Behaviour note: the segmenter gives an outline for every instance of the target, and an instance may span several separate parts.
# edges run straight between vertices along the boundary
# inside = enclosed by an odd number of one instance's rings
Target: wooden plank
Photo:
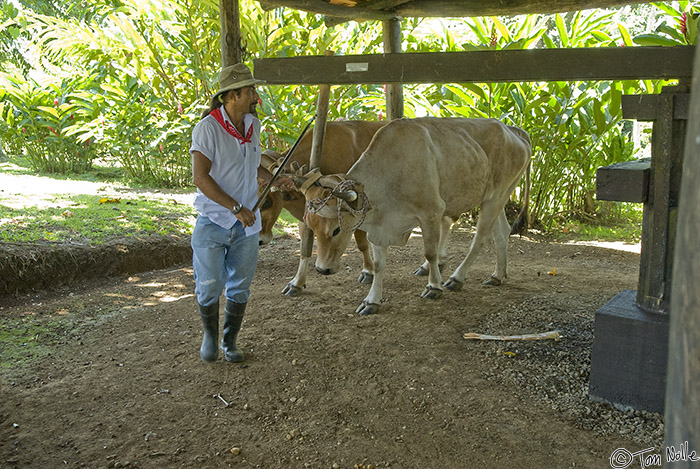
[[[511,50],[429,53],[411,53],[339,56],[332,57],[310,56],[259,59],[254,61],[256,76],[266,80],[271,84],[304,84],[309,85],[327,83],[333,85],[352,84],[415,83],[503,82],[653,79],[689,78],[692,73],[694,46],[678,46],[674,47],[643,47]]]
[[[679,201],[676,237],[669,333],[669,357],[667,378],[665,420],[665,443],[677,449],[686,442],[690,451],[700,454],[700,362],[700,268],[700,251],[698,247],[698,234],[700,230],[700,192],[697,182],[700,178],[700,141],[697,137],[700,132],[700,61],[695,66],[684,151],[686,157],[683,164]],[[697,462],[686,460],[673,463],[673,468],[684,469],[697,468]]]
[[[659,107],[659,100],[661,95],[626,95],[622,97],[623,119],[633,119],[643,121],[651,121],[656,120]],[[680,93],[673,96],[674,104],[673,118],[677,120],[686,120],[688,115],[688,110],[690,99],[689,93]]]
[[[219,0],[220,12],[221,34],[221,50],[222,68],[231,65],[242,62],[242,56],[241,37],[239,17],[239,0]]]
[[[647,201],[648,194],[651,162],[651,158],[645,158],[639,160],[619,163],[599,168],[596,172],[596,196],[597,200],[643,203]]]

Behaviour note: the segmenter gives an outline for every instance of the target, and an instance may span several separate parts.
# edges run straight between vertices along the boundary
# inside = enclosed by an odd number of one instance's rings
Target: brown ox
[[[323,174],[345,172],[354,164],[365,149],[378,129],[386,122],[354,121],[336,121],[326,123],[322,160],[319,170]],[[296,191],[287,192],[271,191],[261,207],[261,215],[263,228],[260,237],[262,245],[272,240],[272,228],[283,208],[287,209],[300,223],[300,233],[304,233],[303,222],[305,203],[303,195]],[[334,252],[335,246],[330,240],[337,238],[345,249],[353,233],[343,232],[318,223],[312,231],[318,240],[317,260],[343,254]],[[373,267],[365,232],[355,231],[354,235],[357,245],[363,256],[363,268],[358,281],[362,283],[370,283],[372,278]],[[283,290],[286,295],[295,296],[305,287],[309,261],[302,253],[298,270],[296,275]],[[309,164],[312,141],[312,133],[308,132],[302,139],[288,163],[290,167],[295,163],[301,166]],[[264,152],[262,164],[269,169],[276,169],[275,165],[286,153],[280,154],[269,150]],[[329,274],[333,272],[317,262],[316,269],[323,274]]]
[[[496,247],[496,269],[487,283],[497,285],[506,277],[507,243],[510,230],[503,208],[529,164],[531,152],[530,140],[526,132],[493,119],[464,119],[419,118],[394,120],[378,131],[368,148],[347,173],[325,176],[307,189],[305,195],[308,205],[306,219],[312,230],[319,224],[327,230],[348,226],[365,231],[371,244],[374,263],[374,278],[369,293],[357,310],[361,315],[377,312],[382,296],[382,284],[388,246],[405,244],[416,225],[421,227],[428,273],[428,283],[421,296],[432,299],[441,296],[443,286],[438,264],[444,254],[449,227],[461,214],[476,207],[481,206],[476,233],[466,257],[444,285],[448,289],[457,290],[462,287],[468,270],[489,235],[493,237]],[[334,246],[322,246],[323,240],[319,239],[319,248],[336,254],[325,261],[333,265],[347,246],[346,238],[337,237],[329,240]]]

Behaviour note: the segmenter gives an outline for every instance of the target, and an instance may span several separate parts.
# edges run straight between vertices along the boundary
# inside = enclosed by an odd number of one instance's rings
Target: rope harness
[[[367,197],[363,191],[357,191],[361,198],[360,208],[356,209],[343,199],[336,197],[337,203],[338,220],[340,228],[343,232],[353,232],[364,222],[367,212],[371,207]],[[352,190],[357,184],[351,180],[342,180],[330,193],[326,198],[315,198],[307,202],[307,210],[314,214],[318,212],[327,205],[334,193]],[[343,214],[343,207],[354,217],[360,218],[351,224],[346,223]]]

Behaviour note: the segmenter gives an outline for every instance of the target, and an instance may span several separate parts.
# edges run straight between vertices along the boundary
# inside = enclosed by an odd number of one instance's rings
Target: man
[[[194,203],[198,216],[191,240],[196,295],[204,332],[200,353],[202,360],[212,362],[218,358],[219,312],[219,297],[224,289],[226,301],[221,347],[228,362],[241,362],[245,356],[236,343],[247,304],[258,255],[258,234],[261,229],[260,213],[252,211],[258,196],[258,177],[269,182],[273,176],[261,166],[260,123],[256,116],[256,106],[259,100],[255,85],[265,81],[255,79],[247,65],[237,64],[223,68],[219,76],[220,90],[212,97],[210,106],[193,130],[191,152],[193,160],[193,179],[198,191]],[[294,188],[290,178],[279,178],[274,185],[284,189]]]

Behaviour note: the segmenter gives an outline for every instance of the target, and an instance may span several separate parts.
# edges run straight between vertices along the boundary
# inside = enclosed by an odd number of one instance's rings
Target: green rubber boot
[[[243,351],[236,347],[236,342],[237,336],[242,324],[246,307],[246,303],[237,303],[227,300],[226,302],[223,331],[223,336],[221,344],[221,348],[224,352],[224,357],[226,361],[233,362],[240,362],[245,359]]]
[[[201,359],[208,362],[212,362],[216,360],[218,356],[218,352],[217,343],[219,331],[219,301],[211,305],[207,306],[198,305],[204,333],[203,340],[200,349],[200,355]]]

